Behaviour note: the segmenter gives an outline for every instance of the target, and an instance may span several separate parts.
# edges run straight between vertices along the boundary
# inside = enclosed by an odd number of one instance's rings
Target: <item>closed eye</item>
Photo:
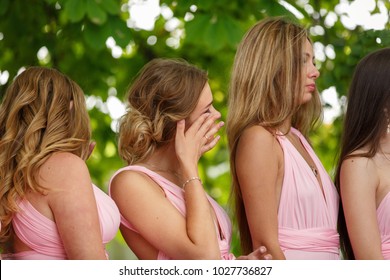
[[[312,58],[311,55],[309,53],[305,53],[304,56],[303,61],[305,65],[310,59],[311,59],[314,66],[316,66],[316,61],[314,55]]]

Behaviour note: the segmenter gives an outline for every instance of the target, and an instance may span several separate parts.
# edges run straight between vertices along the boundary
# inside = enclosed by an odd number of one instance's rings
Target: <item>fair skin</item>
[[[145,174],[133,171],[124,171],[117,175],[111,183],[111,195],[117,204],[121,213],[140,233],[136,233],[121,225],[121,233],[129,246],[139,259],[147,259],[152,260],[157,259],[159,251],[165,252],[171,259],[220,259],[221,255],[218,242],[219,229],[215,227],[216,218],[215,213],[211,206],[201,183],[197,180],[193,180],[186,185],[184,195],[186,206],[186,217],[184,217],[166,197],[161,187]],[[174,183],[180,188],[187,179],[198,175],[198,161],[201,155],[215,146],[219,140],[219,136],[213,137],[223,125],[223,122],[215,123],[221,116],[212,105],[212,95],[209,85],[206,83],[196,107],[187,119],[178,122],[175,140],[166,147],[157,150],[150,158],[139,164],[153,170]],[[258,259],[265,256],[265,248],[262,248],[245,257],[249,259]]]
[[[123,216],[138,229],[139,235],[121,226],[121,231],[127,243],[139,259],[156,259],[159,251],[163,251],[173,259],[220,259],[220,253],[217,241],[217,234],[214,224],[215,217],[202,185],[198,180],[194,180],[187,184],[185,190],[185,197],[187,213],[187,217],[183,217],[175,207],[166,197],[161,187],[144,174],[133,171],[125,171],[116,176],[111,184],[111,196],[117,204]],[[205,136],[210,137],[217,133],[223,123],[215,124],[220,115],[212,106],[212,96],[208,83],[202,92],[197,106],[189,118],[178,122],[176,138],[167,146],[158,150],[145,162],[139,164],[154,170],[149,166],[158,167],[156,172],[173,182],[179,187],[189,178],[198,175],[197,163],[201,154],[215,146],[220,137],[217,137],[207,140]],[[162,170],[175,170],[177,174],[169,171],[159,171]]]
[[[343,206],[348,232],[353,250],[356,259],[383,259],[381,247],[381,237],[377,221],[377,209],[384,198],[390,191],[390,176],[389,172],[390,164],[390,136],[385,135],[380,143],[378,153],[372,158],[361,157],[359,156],[350,158],[343,161],[340,174],[340,189]],[[365,147],[352,153],[357,154],[367,152],[367,148]]]
[[[45,194],[33,192],[27,192],[26,197],[36,210],[40,212],[45,217],[55,222],[66,252],[68,259],[86,259],[90,260],[99,259],[106,259],[105,251],[103,246],[97,209],[96,202],[88,169],[84,161],[76,155],[66,152],[58,152],[50,156],[40,169],[38,182],[42,187],[46,188]],[[15,253],[32,250],[28,246],[15,236],[14,247]]]
[[[253,126],[246,129],[241,136],[237,147],[236,158],[237,175],[240,185],[253,244],[253,249],[261,245],[265,246],[274,259],[286,259],[280,247],[278,239],[278,209],[280,198],[284,174],[284,161],[282,148],[272,132],[261,126]],[[315,91],[315,81],[318,77],[319,73],[314,63],[313,49],[308,39],[303,49],[304,61],[304,90],[302,98],[302,104],[308,102]],[[291,119],[286,119],[280,130],[289,140],[301,154],[310,166],[314,165],[313,161],[297,136],[290,132],[291,123]]]

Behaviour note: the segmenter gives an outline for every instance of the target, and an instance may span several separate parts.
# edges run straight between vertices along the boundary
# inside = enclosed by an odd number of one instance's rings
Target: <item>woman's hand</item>
[[[236,259],[238,260],[272,260],[272,255],[268,253],[266,247],[262,246],[260,246],[260,247],[251,253],[250,254],[241,256]]]
[[[202,115],[185,131],[185,120],[182,120],[177,123],[177,128],[175,142],[176,155],[177,155],[179,161],[184,169],[185,176],[197,176],[197,167],[198,161],[202,154],[210,150],[216,145],[220,138],[220,136],[214,136],[224,124],[223,122],[216,123],[216,120],[220,118],[221,116],[219,112],[213,114],[207,113]]]

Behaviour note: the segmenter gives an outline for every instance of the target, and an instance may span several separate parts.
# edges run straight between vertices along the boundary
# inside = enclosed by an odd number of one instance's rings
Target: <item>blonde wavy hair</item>
[[[0,108],[0,215],[1,221],[0,244],[3,249],[12,234],[12,215],[19,210],[18,201],[24,198],[27,191],[39,192],[43,194],[46,190],[38,184],[39,169],[54,152],[70,152],[85,160],[89,153],[90,130],[88,113],[85,104],[85,98],[82,89],[73,81],[57,70],[41,67],[29,67],[15,78],[7,89]]]
[[[176,121],[187,118],[197,105],[201,93],[208,79],[206,72],[196,67],[181,59],[165,59],[159,58],[152,60],[143,67],[132,84],[127,93],[128,97],[128,109],[126,114],[122,118],[120,122],[119,133],[119,155],[129,164],[134,164],[148,158],[156,149],[168,144],[174,139],[176,130]]]
[[[233,66],[229,94],[227,122],[227,133],[230,156],[230,165],[232,177],[232,189],[235,206],[235,213],[239,227],[242,251],[246,254],[252,252],[252,244],[239,184],[236,174],[235,162],[236,158],[236,151],[240,136],[246,128],[255,125],[263,126],[274,133],[288,118],[292,118],[292,125],[307,136],[309,130],[321,116],[322,108],[318,91],[309,102],[299,106],[304,88],[303,80],[304,46],[309,37],[306,30],[300,26],[285,18],[278,17],[264,19],[256,24],[246,33],[237,50]]]

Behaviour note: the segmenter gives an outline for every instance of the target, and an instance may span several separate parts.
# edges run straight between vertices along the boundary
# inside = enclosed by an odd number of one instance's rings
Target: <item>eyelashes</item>
[[[314,59],[313,58],[312,63],[314,66],[317,66],[316,60]],[[308,61],[308,59],[303,59],[303,63],[306,64]]]

